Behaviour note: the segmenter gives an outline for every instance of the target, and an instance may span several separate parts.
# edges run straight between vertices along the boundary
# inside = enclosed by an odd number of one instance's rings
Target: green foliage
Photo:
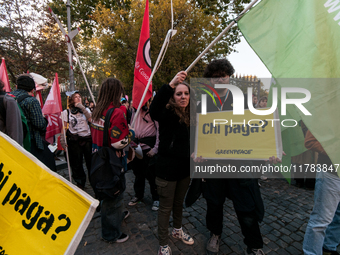
[[[174,16],[174,28],[178,33],[171,39],[169,47],[164,59],[153,80],[153,89],[156,90],[164,83],[169,82],[176,73],[181,70],[185,70],[222,30],[226,26],[223,23],[225,17],[232,14],[225,11],[231,6],[223,6],[219,1],[215,4],[202,1],[199,6],[198,1],[173,0]],[[95,20],[98,24],[96,36],[100,42],[102,51],[101,53],[113,75],[123,81],[128,94],[131,94],[133,79],[134,67],[145,6],[145,1],[133,1],[130,6],[130,9],[122,9],[113,11],[100,4],[98,6],[94,14]],[[151,55],[152,63],[155,63],[167,32],[171,27],[171,16],[170,1],[151,1],[149,5],[150,19],[150,29]],[[201,76],[206,62],[214,58],[220,57],[224,57],[233,50],[233,45],[239,41],[239,33],[237,29],[233,29],[209,51],[190,73],[190,76],[195,77]],[[242,5],[239,4],[233,12],[237,13],[242,9]],[[223,18],[219,10],[224,7]]]
[[[31,72],[35,72],[47,77],[54,77],[54,73],[58,72],[61,76],[68,71],[67,47],[63,37],[60,32],[59,28],[55,26],[55,22],[51,18],[46,11],[46,7],[40,2],[34,0],[30,1],[26,0],[5,0],[0,3],[0,17],[2,21],[0,27],[0,56],[5,58],[10,80],[14,84],[16,80],[16,76],[21,73]]]
[[[116,11],[120,9],[129,9],[129,7],[131,0],[116,0],[112,1],[108,0],[71,0],[71,18],[72,22],[71,26],[79,26],[83,31],[84,39],[89,40],[91,39],[96,29],[96,22],[93,15],[97,5],[99,4],[113,11]],[[53,9],[54,13],[60,17],[64,24],[67,24],[67,13],[66,0],[51,0],[49,6]]]

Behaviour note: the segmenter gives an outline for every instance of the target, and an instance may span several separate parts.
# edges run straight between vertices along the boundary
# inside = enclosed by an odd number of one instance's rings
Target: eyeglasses
[[[211,80],[213,83],[219,83],[217,82],[225,83],[229,83],[229,76],[227,77],[212,77]]]

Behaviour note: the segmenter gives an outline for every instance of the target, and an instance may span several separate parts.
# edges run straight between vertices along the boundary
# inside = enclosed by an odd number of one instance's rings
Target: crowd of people
[[[158,211],[158,221],[159,255],[171,254],[168,229],[171,212],[173,216],[173,229],[170,235],[188,245],[193,245],[196,240],[182,230],[182,214],[184,200],[190,185],[190,165],[206,161],[202,157],[194,158],[190,147],[196,123],[196,113],[201,110],[200,104],[195,102],[195,93],[185,80],[187,75],[186,71],[179,71],[169,83],[162,86],[154,97],[147,101],[137,116],[135,109],[130,109],[128,100],[124,96],[123,84],[117,78],[107,78],[101,84],[96,105],[85,99],[76,91],[69,96],[67,109],[62,112],[62,120],[68,128],[65,136],[61,134],[61,145],[68,148],[73,180],[79,188],[84,189],[86,176],[90,176],[91,162],[91,155],[102,148],[104,137],[108,137],[108,144],[122,164],[124,172],[132,168],[135,177],[134,188],[135,195],[127,206],[133,206],[143,201],[145,189],[145,181],[148,180],[153,201],[152,210]],[[263,255],[263,240],[259,224],[265,216],[265,210],[257,178],[220,179],[204,179],[203,195],[207,203],[206,226],[210,233],[210,237],[206,244],[206,254],[218,254],[223,226],[224,213],[223,208],[226,197],[232,201],[246,246],[245,254]],[[0,131],[5,133],[22,146],[25,137],[20,108],[27,119],[31,144],[29,151],[52,170],[55,170],[54,156],[50,151],[44,138],[47,122],[43,115],[38,100],[34,97],[35,85],[33,78],[26,74],[17,77],[17,90],[9,94],[3,92],[4,85],[0,80]],[[306,255],[339,255],[336,250],[340,242],[340,178],[333,172],[321,172],[316,175],[314,208],[308,223],[303,244],[303,250]],[[120,243],[128,240],[129,236],[121,231],[122,221],[129,216],[129,211],[124,210],[124,187],[113,196],[101,197],[100,209],[103,240],[110,243]],[[211,62],[205,68],[204,77],[210,80],[211,86],[218,84],[228,84],[230,76],[234,74],[234,68],[227,59],[218,59]],[[330,158],[311,132],[307,130],[305,141],[306,148],[319,154],[317,163],[332,166]],[[233,95],[226,89],[215,89],[224,104],[217,108],[212,99],[207,101],[207,112],[233,110]],[[219,160],[219,164],[239,167],[245,164],[252,164],[252,161],[230,160]],[[258,98],[253,94],[253,106],[264,109],[267,105],[267,97]],[[104,134],[104,124],[109,121],[108,134]],[[273,163],[281,162],[278,158],[272,157],[268,160]],[[133,118],[136,118],[134,128],[129,125]],[[88,174],[83,167],[83,158],[85,158]]]

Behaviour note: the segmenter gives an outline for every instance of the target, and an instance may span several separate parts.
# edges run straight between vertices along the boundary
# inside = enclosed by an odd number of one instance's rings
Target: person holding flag
[[[168,243],[168,229],[171,210],[173,214],[173,226],[172,237],[180,240],[184,243],[190,245],[194,245],[194,239],[182,230],[182,215],[184,198],[189,186],[190,180],[190,134],[189,130],[192,123],[190,116],[190,109],[196,109],[195,97],[189,85],[184,80],[187,75],[185,71],[181,71],[174,77],[170,83],[162,86],[151,103],[150,110],[151,118],[159,122],[159,135],[158,158],[156,164],[156,182],[159,198],[158,223],[158,232],[160,248],[157,255],[171,255],[171,249]]]
[[[151,68],[150,46],[149,23],[149,4],[148,0],[146,2],[145,9],[135,64],[133,89],[132,94],[134,112],[132,125],[136,130],[136,137],[142,141],[140,141],[143,151],[142,159],[135,158],[135,160],[130,163],[136,178],[134,184],[135,196],[129,203],[130,207],[138,203],[143,199],[144,193],[145,179],[147,178],[149,182],[153,200],[152,210],[158,210],[159,201],[155,183],[154,169],[150,162],[155,161],[150,159],[158,152],[158,132],[157,127],[158,123],[153,121],[149,114],[148,107],[150,104],[152,96],[152,86],[150,78],[152,73]],[[149,83],[149,87],[146,89]],[[146,93],[144,97],[142,96]]]
[[[61,138],[61,144],[64,149],[68,146],[69,158],[70,165],[72,170],[72,178],[76,183],[79,188],[84,189],[86,181],[86,175],[83,166],[83,156],[85,159],[86,165],[88,172],[91,168],[92,142],[90,126],[88,124],[91,120],[91,111],[82,104],[82,97],[78,91],[74,91],[72,95],[70,95],[68,101],[68,105],[69,109],[64,110],[62,113],[62,119],[64,122],[64,126],[67,126],[67,122],[69,126],[66,133],[66,144],[65,139],[63,132]]]

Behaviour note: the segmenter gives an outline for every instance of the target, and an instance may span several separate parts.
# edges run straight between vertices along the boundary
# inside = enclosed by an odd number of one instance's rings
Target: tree
[[[106,77],[111,76],[111,70],[109,69],[108,60],[101,57],[101,46],[100,41],[96,38],[92,38],[89,42],[85,41],[79,48],[80,55],[79,56],[85,73],[90,85],[94,84],[99,85]],[[85,87],[85,81],[84,84]]]
[[[97,22],[93,14],[95,11],[97,6],[100,5],[114,12],[118,11],[122,9],[129,10],[132,2],[137,2],[141,0],[116,0],[112,1],[108,0],[72,0],[71,7],[71,18],[73,25],[78,26],[84,31],[84,39],[89,40],[91,39],[96,30]],[[221,21],[221,29],[225,28],[228,20],[231,20],[237,16],[243,9],[245,4],[250,2],[250,0],[189,0],[192,4],[201,9],[207,14],[218,16]],[[67,25],[67,19],[66,0],[52,0],[49,4],[56,14],[60,16],[62,21]],[[233,33],[238,32],[238,28],[233,28]],[[162,1],[154,0],[155,4]],[[165,1],[169,2],[171,1],[167,0]]]
[[[129,9],[129,7],[131,0],[78,0],[72,0],[71,9],[71,21],[74,26],[79,26],[83,31],[83,35],[85,40],[90,40],[95,32],[97,23],[96,22],[93,15],[97,5],[99,4],[109,9],[116,11],[122,9]],[[53,9],[54,13],[60,16],[62,21],[67,25],[67,13],[66,0],[52,0],[49,4],[52,9]]]
[[[221,19],[217,16],[209,13],[198,5],[196,1],[189,2],[184,0],[173,0],[174,16],[174,28],[177,29],[177,33],[171,40],[168,50],[160,67],[153,80],[153,88],[157,90],[164,82],[169,82],[176,73],[181,70],[185,70],[191,63],[219,33],[223,27]],[[135,1],[131,3],[129,11],[123,9],[114,12],[102,5],[99,4],[94,15],[95,19],[98,24],[97,31],[98,40],[101,42],[102,56],[107,59],[112,73],[122,80],[128,93],[132,90],[134,67],[140,32],[144,11],[145,1]],[[150,14],[150,29],[151,55],[152,63],[155,63],[159,52],[167,32],[171,25],[170,1],[154,1],[149,4]],[[213,47],[195,67],[190,73],[191,76],[198,77],[201,75],[207,61],[217,57],[225,56],[233,50],[232,46],[239,41],[239,35],[237,30],[233,30],[222,40]]]
[[[0,17],[2,21],[0,28],[0,56],[5,58],[11,82],[15,83],[17,74],[29,72],[35,72],[48,77],[53,77],[56,71],[62,76],[68,70],[67,49],[64,39],[59,30],[55,25],[55,23],[48,14],[46,7],[41,3],[36,1],[20,0],[3,0],[0,5]]]
[[[258,99],[263,96],[268,96],[268,92],[265,88],[264,90],[264,85],[262,81],[257,76],[247,75],[242,76],[240,75],[233,75],[231,78],[231,84],[235,85],[239,87],[240,87],[243,92],[244,93],[248,93],[247,91],[248,87],[252,87],[253,89],[253,94],[255,94],[258,98]]]

